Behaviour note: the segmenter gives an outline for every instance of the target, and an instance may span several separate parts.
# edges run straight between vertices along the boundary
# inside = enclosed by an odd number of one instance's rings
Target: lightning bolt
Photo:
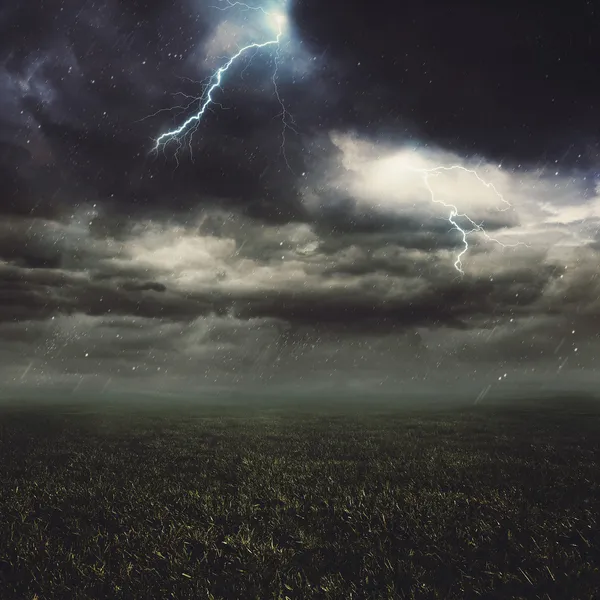
[[[469,249],[468,236],[474,233],[480,233],[487,239],[498,244],[504,248],[524,245],[528,247],[530,246],[522,242],[511,244],[505,244],[490,236],[483,227],[483,223],[477,223],[470,218],[466,213],[460,213],[454,204],[449,204],[437,198],[431,184],[430,179],[439,175],[444,172],[459,170],[474,175],[477,180],[487,188],[492,190],[499,199],[505,206],[497,210],[503,212],[513,207],[503,196],[491,182],[487,182],[479,176],[475,170],[465,168],[459,165],[453,165],[451,166],[439,166],[428,169],[411,167],[406,167],[406,169],[421,175],[425,186],[429,192],[432,202],[441,205],[451,210],[447,219],[451,225],[453,230],[457,230],[460,234],[462,239],[463,247],[462,251],[457,255],[454,264],[454,268],[462,275],[464,275],[462,262],[462,258]],[[456,220],[458,218],[463,219],[467,221],[471,227],[470,229],[463,229]]]
[[[275,94],[281,108],[279,115],[282,123],[281,137],[280,154],[282,155],[289,170],[293,173],[293,171],[289,163],[286,151],[286,133],[288,129],[297,134],[299,133],[295,128],[296,123],[293,117],[287,109],[280,95],[277,80],[279,66],[281,46],[278,46],[275,56],[275,65],[272,80],[274,86]]]
[[[211,105],[222,106],[215,101],[213,95],[216,90],[221,89],[223,78],[229,69],[240,59],[252,51],[256,52],[262,49],[272,46],[277,48],[274,59],[275,65],[272,80],[275,92],[275,96],[281,108],[279,115],[282,122],[281,145],[280,150],[285,160],[287,167],[291,170],[285,150],[286,140],[286,131],[291,130],[296,132],[294,119],[287,109],[280,94],[277,79],[280,61],[281,41],[287,19],[283,13],[271,13],[260,7],[252,6],[242,2],[233,2],[226,0],[226,6],[221,7],[215,6],[211,8],[223,11],[238,7],[247,11],[259,11],[269,18],[276,27],[277,31],[277,36],[261,43],[255,42],[251,43],[239,49],[237,53],[230,57],[228,61],[210,76],[203,92],[199,97],[191,98],[190,102],[184,107],[176,107],[186,111],[196,102],[200,102],[200,108],[179,126],[162,134],[156,138],[153,150],[157,151],[165,148],[168,143],[173,141],[178,143],[176,156],[186,138],[190,144],[193,136]]]

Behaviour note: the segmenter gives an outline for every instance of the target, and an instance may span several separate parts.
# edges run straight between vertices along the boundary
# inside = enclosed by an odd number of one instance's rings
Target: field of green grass
[[[591,408],[475,406],[443,410],[344,409],[339,405],[330,410],[275,408],[247,409],[233,407],[164,412],[107,411],[95,414],[68,414],[57,409],[4,410],[0,415],[0,599],[96,598],[193,599],[430,598],[508,598],[587,599],[600,598],[600,413]]]

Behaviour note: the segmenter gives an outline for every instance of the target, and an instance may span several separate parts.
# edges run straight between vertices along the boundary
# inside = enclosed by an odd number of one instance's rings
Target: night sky
[[[132,390],[164,393],[227,389],[447,392],[470,394],[556,387],[596,389],[599,348],[600,138],[599,10],[594,2],[540,3],[463,1],[349,2],[343,0],[251,3],[256,10],[221,0],[42,0],[0,6],[0,375],[3,393],[64,387],[84,393]],[[180,136],[154,148],[160,135],[176,129],[201,108],[215,72],[245,45],[275,40],[280,26],[279,43],[243,53],[224,74],[202,118]]]

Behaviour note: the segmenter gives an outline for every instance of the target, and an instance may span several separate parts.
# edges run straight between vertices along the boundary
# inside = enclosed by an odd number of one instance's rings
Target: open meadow
[[[98,412],[61,408],[29,409],[5,408],[0,416],[0,597],[4,599],[98,598],[211,599],[410,598],[546,598],[593,599],[600,593],[600,413],[592,405],[565,402],[549,405],[489,406],[395,410],[388,406],[355,407],[209,407],[181,410],[109,410]]]

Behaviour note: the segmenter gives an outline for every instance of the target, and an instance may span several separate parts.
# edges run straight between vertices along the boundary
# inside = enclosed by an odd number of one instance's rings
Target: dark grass
[[[592,404],[551,405],[483,406],[448,409],[333,408],[206,408],[176,413],[121,411],[86,414],[64,409],[5,409],[0,415],[0,599],[100,598],[234,598],[239,599],[308,598],[600,598],[600,414]]]

